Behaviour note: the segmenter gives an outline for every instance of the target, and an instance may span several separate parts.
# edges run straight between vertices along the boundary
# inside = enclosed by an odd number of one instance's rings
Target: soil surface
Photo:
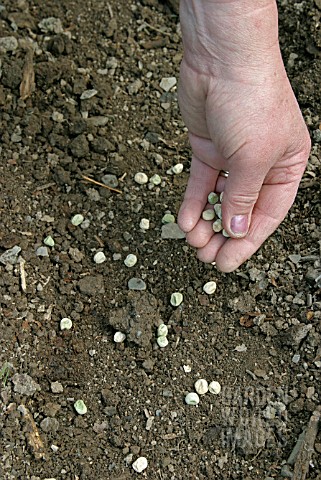
[[[288,73],[311,133],[313,145],[309,163],[294,206],[284,222],[258,253],[234,274],[220,274],[214,266],[200,263],[175,226],[163,227],[162,218],[169,211],[176,217],[188,176],[190,155],[186,131],[179,113],[175,84],[166,92],[161,79],[178,76],[182,47],[176,2],[108,0],[16,0],[2,0],[0,7],[1,78],[0,83],[1,154],[0,299],[1,304],[0,367],[0,479],[125,480],[141,476],[150,479],[321,479],[321,434],[316,432],[321,393],[321,241],[320,218],[321,71],[320,0],[279,1],[281,47]],[[221,383],[220,394],[205,393],[197,406],[186,405],[184,398],[199,378]],[[156,342],[157,328],[163,322],[169,327],[168,346],[161,349]],[[161,184],[138,184],[134,179],[136,172],[160,176]],[[146,457],[149,466],[139,475],[131,466],[140,457]],[[176,308],[169,303],[172,292],[182,292],[184,301]],[[203,285],[210,280],[218,283],[215,294],[204,294]],[[123,263],[128,254],[136,254],[138,263],[129,268]],[[79,399],[85,403],[88,413],[78,414],[74,404]],[[61,329],[62,318],[72,319],[72,329]],[[127,335],[122,343],[113,341],[116,330]],[[83,177],[113,186],[122,193],[102,187]],[[174,175],[171,168],[181,162],[184,172]],[[71,221],[77,213],[85,219],[78,225]],[[142,218],[149,220],[149,229],[140,228]],[[102,263],[95,262],[97,252],[103,252]]]

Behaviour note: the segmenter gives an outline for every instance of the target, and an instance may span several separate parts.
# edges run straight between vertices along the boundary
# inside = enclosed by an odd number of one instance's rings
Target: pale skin
[[[218,269],[224,272],[232,272],[253,254],[281,223],[294,201],[310,153],[310,138],[297,102],[286,74],[278,43],[278,18],[275,0],[181,0],[180,13],[184,50],[180,73],[179,100],[182,116],[188,128],[192,152],[191,172],[178,219],[179,225],[186,233],[189,244],[197,248],[198,258],[205,262],[216,262]],[[232,238],[227,239],[220,233],[214,234],[211,223],[201,219],[202,211],[206,208],[208,192],[225,190],[222,206],[224,228]],[[230,172],[227,180],[218,175],[222,169]]]

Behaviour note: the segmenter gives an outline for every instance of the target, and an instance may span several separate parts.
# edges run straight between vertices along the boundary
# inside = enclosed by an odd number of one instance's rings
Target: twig
[[[292,480],[305,480],[308,473],[311,459],[314,449],[314,445],[316,437],[318,430],[318,426],[321,414],[321,410],[319,406],[312,414],[309,422],[303,439],[298,452],[295,462]]]
[[[24,266],[26,262],[25,261],[22,257],[20,257],[19,262],[20,266],[20,270],[21,286],[23,292],[26,292],[27,287],[26,284],[26,274]]]
[[[110,187],[92,179],[91,178],[84,175],[82,175],[82,178],[88,181],[105,188],[118,193],[122,194],[122,191],[119,190],[112,187]]]
[[[109,2],[107,2],[107,7],[111,20],[113,17],[113,11],[111,6]]]
[[[127,172],[125,172],[119,179],[120,182],[122,182],[125,178],[127,174]]]
[[[168,36],[172,36],[172,33],[164,31],[155,27],[151,25],[145,21],[144,22],[141,27],[142,29],[146,27],[147,27],[152,30],[165,35]]]
[[[31,413],[26,406],[22,404],[17,408],[22,414],[24,418],[26,425],[26,435],[27,441],[34,455],[37,460],[46,457],[44,450],[44,445],[34,420]]]

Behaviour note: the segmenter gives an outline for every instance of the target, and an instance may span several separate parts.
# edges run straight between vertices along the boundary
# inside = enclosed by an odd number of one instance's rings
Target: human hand
[[[282,221],[293,203],[310,152],[310,138],[284,68],[277,37],[277,15],[275,2],[270,0],[259,0],[259,8],[254,11],[251,0],[241,0],[237,2],[206,0],[194,4],[193,0],[182,0],[181,17],[184,46],[184,56],[181,66],[179,99],[182,116],[188,128],[192,152],[191,172],[178,220],[180,226],[187,234],[187,241],[198,250],[198,258],[205,262],[214,262],[222,272],[232,272],[254,253]],[[211,223],[201,219],[202,211],[206,208],[208,192],[225,190],[222,205],[223,226],[231,238],[213,232]],[[230,172],[227,179],[218,176],[221,168]],[[212,6],[219,3],[214,13]]]

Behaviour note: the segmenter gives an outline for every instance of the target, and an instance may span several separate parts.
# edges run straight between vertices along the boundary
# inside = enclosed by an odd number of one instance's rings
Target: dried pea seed
[[[210,209],[208,209],[202,212],[202,218],[205,220],[209,220],[209,221],[214,219],[215,218],[215,214],[214,210]]]
[[[209,392],[213,394],[218,395],[221,391],[221,387],[220,383],[216,381],[212,381],[209,385]]]
[[[203,395],[208,392],[208,382],[204,379],[200,379],[196,381],[194,385],[195,389],[198,394]]]
[[[209,295],[213,294],[216,290],[216,288],[217,286],[215,281],[209,281],[211,282],[207,282],[203,287],[203,291],[207,294]]]
[[[83,415],[87,413],[87,408],[83,400],[78,400],[74,403],[74,407],[76,411],[79,415]]]
[[[225,229],[223,229],[222,232],[223,236],[227,238],[230,238],[229,234],[227,233]]]
[[[219,218],[220,219],[222,219],[222,209],[221,204],[215,204],[214,206],[214,210],[216,214]]]
[[[157,332],[157,336],[159,337],[163,336],[167,336],[168,332],[168,328],[167,325],[163,324],[160,324],[158,327]]]
[[[184,168],[182,163],[179,163],[175,165],[172,168],[172,172],[175,174],[179,174],[183,171],[183,167]]]
[[[135,182],[139,184],[140,185],[146,184],[148,181],[148,177],[145,173],[141,172],[137,172],[134,177]]]
[[[84,219],[83,215],[79,214],[77,214],[72,217],[71,222],[74,226],[79,226],[84,220]]]
[[[175,306],[179,306],[182,303],[183,299],[183,295],[179,292],[175,292],[173,293],[172,294],[170,300],[171,305],[177,307]]]
[[[213,192],[210,192],[208,195],[208,203],[212,204],[210,205],[215,205],[218,201],[219,197],[217,193]]]
[[[194,392],[191,392],[187,394],[185,398],[185,403],[188,405],[196,405],[198,404],[200,400],[198,394]]]
[[[133,267],[137,262],[137,256],[133,254],[128,254],[124,261],[125,266],[127,266],[129,268]]]
[[[222,220],[221,219],[217,219],[217,220],[213,222],[213,231],[217,233],[221,231],[223,228],[222,224]]]
[[[175,223],[175,219],[174,215],[170,214],[165,214],[162,219],[162,223],[165,224],[171,223]]]
[[[56,244],[55,243],[52,237],[51,236],[47,236],[44,240],[44,244],[48,246],[52,247]]]
[[[158,336],[157,341],[158,345],[162,348],[166,347],[168,344],[169,343],[167,337],[164,335],[160,336]]]
[[[125,338],[126,340],[126,335],[122,332],[119,331],[115,332],[115,333],[113,338],[115,343],[120,343],[124,342]]]
[[[63,330],[70,330],[72,327],[72,320],[68,318],[62,318],[60,322],[60,329]]]

